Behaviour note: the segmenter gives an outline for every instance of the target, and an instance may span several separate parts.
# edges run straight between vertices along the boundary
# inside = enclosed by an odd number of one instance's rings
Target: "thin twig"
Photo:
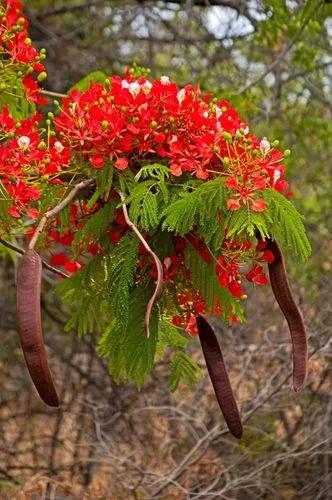
[[[12,250],[21,255],[25,255],[25,250],[7,241],[0,238],[0,243],[4,246]],[[49,264],[44,260],[42,260],[42,263],[45,268],[54,273],[60,275],[65,278],[69,277],[69,275],[68,274],[53,266]]]
[[[69,96],[66,94],[60,93],[46,90],[42,89],[41,92],[42,94],[47,95],[53,97],[66,98]]]
[[[156,266],[157,270],[157,280],[155,290],[152,296],[147,305],[144,322],[144,325],[147,337],[151,336],[150,335],[150,320],[151,314],[153,307],[160,296],[162,291],[163,281],[163,268],[162,264],[160,260],[156,254],[151,248],[140,232],[135,224],[130,220],[127,209],[126,205],[124,203],[125,197],[123,193],[119,192],[120,197],[122,202],[123,202],[122,207],[123,213],[127,224],[133,231],[137,236],[142,243],[145,248],[152,257]]]
[[[55,216],[69,204],[77,194],[78,192],[96,182],[92,179],[87,179],[77,184],[60,203],[45,213],[41,219],[31,240],[28,246],[29,249],[34,249],[38,239],[43,230],[48,219]]]
[[[272,62],[261,75],[251,82],[250,82],[239,90],[238,94],[246,93],[245,92],[256,85],[260,82],[272,71],[280,64],[302,34],[309,20],[308,18],[304,23],[300,29],[288,43],[285,48],[279,56],[275,59]]]
[[[87,8],[90,8],[97,5],[101,3],[102,2],[96,1],[91,1],[91,0],[81,4],[65,4],[64,6],[55,8],[50,8],[43,11],[36,15],[39,20],[44,20],[44,19],[49,17],[56,16],[79,10],[83,10]]]

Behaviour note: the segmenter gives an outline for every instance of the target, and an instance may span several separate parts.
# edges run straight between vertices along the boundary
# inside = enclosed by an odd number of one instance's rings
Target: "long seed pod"
[[[48,405],[54,407],[59,407],[59,401],[49,368],[43,338],[41,324],[41,311],[40,300],[42,273],[42,261],[38,253],[31,249],[29,249],[20,260],[17,275],[17,324],[22,348],[28,369],[33,382],[42,400]]]
[[[207,367],[217,400],[225,419],[229,429],[233,436],[239,439],[242,437],[243,429],[239,412],[232,390],[220,347],[212,326],[206,317],[202,316],[197,316],[197,325],[201,344]]]
[[[287,321],[289,328],[292,341],[293,353],[293,387],[295,391],[300,391],[304,386],[306,382],[308,367],[308,347],[307,334],[302,315],[293,297],[288,278],[284,260],[283,254],[281,249],[276,241],[269,240],[267,248],[274,254],[274,261],[268,265],[271,285],[273,291],[276,299]]]

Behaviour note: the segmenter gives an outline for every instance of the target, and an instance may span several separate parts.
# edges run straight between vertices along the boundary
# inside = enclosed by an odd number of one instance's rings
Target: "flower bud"
[[[25,44],[25,45],[29,46],[33,43],[32,42],[31,38],[27,37],[29,38],[26,38],[24,42]]]
[[[45,142],[43,141],[41,141],[38,145],[38,150],[42,150],[46,149],[47,146]]]
[[[223,132],[223,136],[226,141],[227,142],[231,143],[232,141],[232,135],[228,132]]]
[[[47,78],[47,73],[44,71],[42,72],[38,75],[37,80],[39,82],[41,82]]]
[[[291,151],[290,149],[286,149],[284,152],[284,158],[286,158],[290,156],[291,155]]]

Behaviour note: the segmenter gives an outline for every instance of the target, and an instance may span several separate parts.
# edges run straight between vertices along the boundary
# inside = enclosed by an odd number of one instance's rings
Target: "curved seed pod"
[[[243,431],[240,414],[234,397],[220,347],[213,329],[207,318],[202,316],[197,316],[197,323],[199,336],[207,367],[215,393],[216,397],[229,429],[233,436],[239,439],[242,437]]]
[[[17,324],[22,348],[28,369],[33,382],[40,396],[45,403],[50,406],[55,407],[59,406],[59,401],[48,365],[41,327],[41,312],[40,301],[42,270],[42,262],[38,253],[31,249],[29,249],[20,260],[17,275]]]
[[[293,297],[288,278],[282,251],[277,242],[269,240],[267,248],[274,254],[274,262],[268,265],[271,285],[273,291],[276,299],[287,321],[291,335],[293,351],[293,387],[295,391],[300,391],[304,386],[306,381],[308,368],[308,349],[307,334],[302,315]]]

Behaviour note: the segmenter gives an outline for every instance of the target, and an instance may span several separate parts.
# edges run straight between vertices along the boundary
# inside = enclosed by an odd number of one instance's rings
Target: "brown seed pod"
[[[33,382],[40,396],[45,403],[50,406],[55,407],[59,407],[59,401],[49,368],[43,338],[41,324],[41,310],[40,301],[42,270],[42,262],[38,253],[31,249],[29,249],[20,260],[17,273],[17,324],[22,348],[28,369]]]
[[[239,439],[242,437],[243,431],[240,414],[234,397],[220,347],[212,326],[207,317],[199,315],[197,318],[197,325],[201,344],[207,367],[215,393],[216,397],[229,429],[233,436]]]
[[[269,240],[267,248],[274,254],[274,262],[268,265],[271,285],[273,291],[276,299],[287,321],[291,335],[293,350],[293,387],[295,391],[300,391],[304,386],[306,382],[308,367],[308,347],[307,334],[302,315],[293,297],[288,278],[284,260],[283,254],[281,249],[276,241]]]

